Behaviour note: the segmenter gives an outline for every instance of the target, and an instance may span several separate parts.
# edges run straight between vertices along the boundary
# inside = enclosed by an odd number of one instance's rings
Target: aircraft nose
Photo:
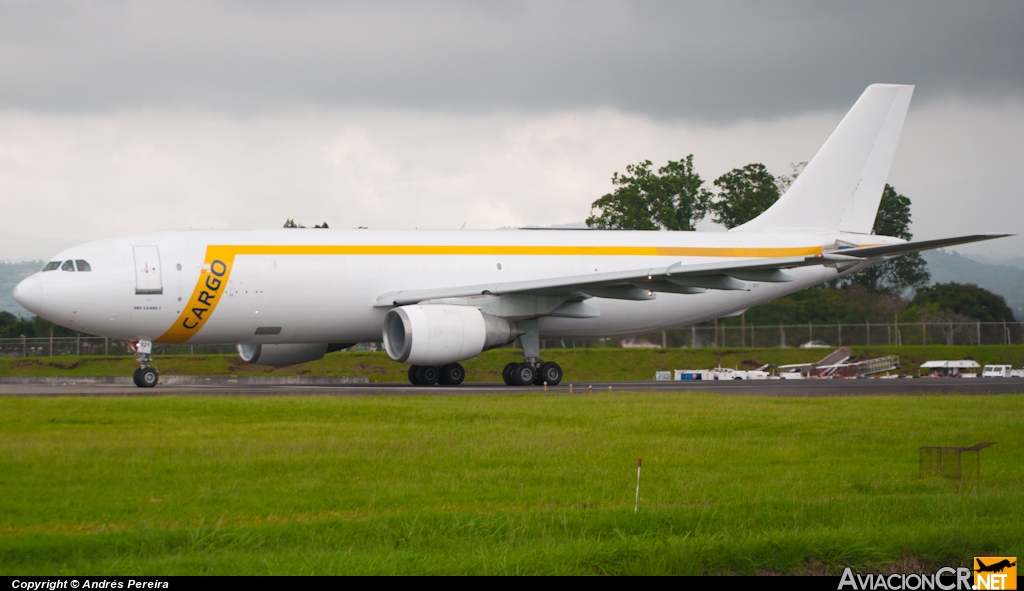
[[[37,273],[25,279],[18,284],[13,291],[13,296],[20,304],[33,313],[39,315],[42,308],[43,296],[43,288],[41,279]]]

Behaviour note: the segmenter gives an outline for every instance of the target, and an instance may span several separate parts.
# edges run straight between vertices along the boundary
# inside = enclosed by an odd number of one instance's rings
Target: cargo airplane
[[[382,341],[391,360],[409,365],[408,378],[415,385],[460,384],[466,375],[460,362],[517,340],[524,361],[507,365],[502,376],[508,385],[557,384],[564,377],[558,363],[541,359],[540,339],[613,337],[665,330],[741,313],[748,308],[911,252],[999,237],[987,234],[914,242],[870,234],[912,94],[912,85],[870,85],[785,194],[759,217],[726,232],[521,230],[499,231],[391,231],[315,229],[157,231],[95,241],[64,250],[16,287],[14,297],[30,311],[67,328],[128,341],[141,364],[134,377],[140,387],[156,386],[159,377],[152,363],[152,344],[234,344],[244,362],[280,367],[313,360],[357,342]]]

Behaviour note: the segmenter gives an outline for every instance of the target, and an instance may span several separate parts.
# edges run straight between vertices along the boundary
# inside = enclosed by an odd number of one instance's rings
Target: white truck
[[[675,380],[756,380],[769,379],[770,375],[768,372],[760,370],[743,370],[718,367],[710,370],[675,370],[674,375]]]
[[[1013,377],[1012,365],[986,365],[983,367],[982,376],[983,378],[996,377]]]

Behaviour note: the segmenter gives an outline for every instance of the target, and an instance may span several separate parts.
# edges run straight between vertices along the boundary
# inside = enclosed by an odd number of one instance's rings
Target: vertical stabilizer
[[[737,227],[733,231],[839,231],[870,234],[912,94],[913,85],[874,84],[869,86],[784,195],[761,215],[747,223]]]

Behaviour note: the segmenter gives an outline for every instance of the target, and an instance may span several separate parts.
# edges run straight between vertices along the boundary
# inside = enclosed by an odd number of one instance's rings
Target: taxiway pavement
[[[419,387],[401,383],[286,385],[269,384],[249,385],[216,384],[162,385],[147,389],[121,383],[87,383],[87,379],[70,380],[61,384],[0,384],[0,396],[275,396],[320,395],[342,396],[369,395],[471,395],[532,393],[581,394],[609,392],[707,392],[728,395],[785,396],[808,397],[839,396],[954,394],[963,395],[998,394],[1024,394],[1024,378],[941,379],[933,378],[883,380],[758,380],[704,381],[564,382],[556,387],[512,387],[499,383],[465,383],[457,387],[437,386]]]

